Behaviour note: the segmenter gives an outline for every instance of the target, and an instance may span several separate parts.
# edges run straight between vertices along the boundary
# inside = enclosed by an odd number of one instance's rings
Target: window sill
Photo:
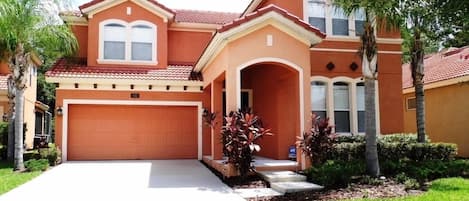
[[[97,63],[100,64],[104,64],[121,65],[154,65],[158,65],[158,62],[156,61],[139,61],[121,60],[113,60],[101,59],[97,59]]]
[[[325,39],[325,40],[332,41],[343,41],[358,42],[360,41],[360,37],[358,36],[333,36],[335,35],[330,36],[328,35]]]

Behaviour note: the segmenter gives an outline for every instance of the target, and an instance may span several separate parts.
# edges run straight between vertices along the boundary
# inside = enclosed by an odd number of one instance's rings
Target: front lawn
[[[440,179],[433,181],[429,189],[429,191],[417,196],[411,196],[398,198],[380,199],[355,199],[352,201],[369,201],[374,200],[397,201],[438,201],[442,200],[453,201],[469,201],[469,179],[455,178],[447,178],[443,179]]]
[[[40,171],[32,172],[19,173],[13,172],[12,164],[8,163],[4,161],[0,161],[0,195],[5,193],[32,179],[41,174],[41,172]]]

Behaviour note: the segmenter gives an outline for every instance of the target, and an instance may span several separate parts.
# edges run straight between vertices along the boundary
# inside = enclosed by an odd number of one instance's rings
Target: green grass
[[[4,161],[0,161],[0,195],[5,193],[32,179],[41,174],[41,172],[31,172],[19,173],[13,172],[12,164],[8,163]]]
[[[429,189],[429,191],[417,196],[411,196],[398,198],[382,199],[354,199],[353,201],[383,200],[388,201],[448,201],[469,201],[469,179],[457,178],[446,178],[444,179],[440,179],[433,181]]]

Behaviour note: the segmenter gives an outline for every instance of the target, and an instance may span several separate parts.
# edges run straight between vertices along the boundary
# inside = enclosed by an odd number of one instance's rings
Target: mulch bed
[[[380,185],[374,185],[355,183],[351,184],[347,188],[331,189],[317,192],[311,191],[307,192],[291,193],[281,196],[252,199],[252,201],[298,201],[321,200],[335,200],[361,198],[386,198],[407,196],[420,194],[424,192],[420,190],[406,190],[405,185],[397,183],[397,182],[391,179],[387,179]],[[243,179],[235,177],[236,178],[224,178],[220,173],[208,166],[207,167],[227,185],[234,189],[259,188],[270,188],[269,184],[257,175],[250,175]]]

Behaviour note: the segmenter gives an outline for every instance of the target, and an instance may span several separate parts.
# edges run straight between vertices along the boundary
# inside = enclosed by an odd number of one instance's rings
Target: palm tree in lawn
[[[365,86],[365,125],[366,151],[365,155],[366,159],[366,165],[367,173],[372,176],[377,177],[380,173],[377,146],[377,132],[376,127],[375,82],[378,76],[377,65],[378,54],[375,32],[375,25],[393,25],[398,24],[398,19],[390,8],[398,6],[397,1],[389,0],[334,0],[334,4],[343,9],[344,13],[348,15],[363,10],[365,15],[365,20],[363,33],[361,36],[361,46],[359,50],[359,54],[362,59],[362,70]]]
[[[67,26],[63,24],[57,24],[57,21],[51,20],[50,16],[45,15],[40,0],[0,0],[0,58],[9,65],[11,76],[9,90],[9,97],[14,97],[15,122],[14,123],[14,169],[20,171],[24,170],[23,157],[23,127],[24,89],[25,91],[28,76],[26,76],[33,64],[33,62],[38,60],[40,56],[52,59],[67,55],[72,55],[77,49],[77,41],[73,34]]]

